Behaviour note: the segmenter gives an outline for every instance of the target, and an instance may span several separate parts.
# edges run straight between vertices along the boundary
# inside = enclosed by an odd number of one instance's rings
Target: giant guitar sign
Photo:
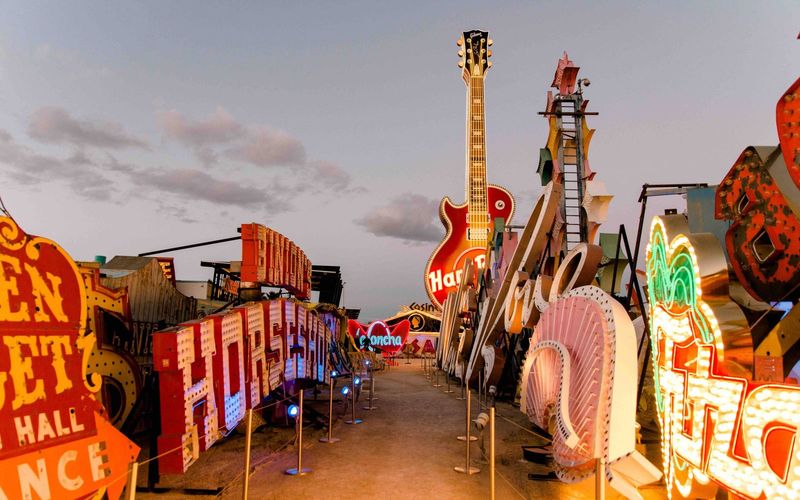
[[[460,273],[466,260],[474,260],[476,273],[484,267],[487,243],[492,231],[492,224],[495,218],[501,218],[508,222],[514,214],[514,201],[512,195],[504,188],[486,183],[486,172],[484,97],[484,77],[491,63],[488,59],[491,55],[490,40],[487,32],[475,30],[463,33],[463,38],[459,39],[459,66],[463,68],[463,77],[467,90],[466,202],[455,206],[447,196],[440,203],[439,216],[447,231],[444,239],[436,248],[427,263],[425,271],[426,290],[431,301],[437,308],[441,308],[449,292],[455,291],[461,279]]]
[[[87,331],[86,291],[83,279],[75,263],[58,244],[47,239],[25,234],[11,218],[0,216],[0,389],[0,480],[0,498],[79,498],[106,494],[111,498],[117,498],[125,485],[129,464],[137,457],[139,449],[112,426],[96,396],[101,387],[101,376],[95,373],[87,374],[87,363],[95,344],[95,334]]]

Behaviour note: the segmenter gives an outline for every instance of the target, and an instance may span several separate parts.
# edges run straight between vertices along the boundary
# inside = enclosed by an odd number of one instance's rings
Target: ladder
[[[555,110],[561,135],[559,162],[561,168],[564,193],[562,204],[562,212],[564,219],[566,241],[564,242],[567,253],[580,243],[587,241],[587,229],[585,219],[585,213],[582,208],[584,192],[584,171],[582,161],[583,154],[582,147],[582,125],[581,94],[576,94],[556,96],[556,106]]]

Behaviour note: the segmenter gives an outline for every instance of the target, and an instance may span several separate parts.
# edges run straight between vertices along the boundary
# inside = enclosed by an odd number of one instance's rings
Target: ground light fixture
[[[293,476],[300,476],[305,475],[311,472],[311,469],[305,468],[302,467],[303,430],[303,413],[304,391],[301,389],[298,394],[298,398],[299,406],[293,404],[288,407],[287,414],[291,417],[295,419],[297,440],[297,467],[285,470],[285,474]]]
[[[347,396],[350,392],[350,388],[348,385],[344,385],[341,390],[341,394],[344,396]]]

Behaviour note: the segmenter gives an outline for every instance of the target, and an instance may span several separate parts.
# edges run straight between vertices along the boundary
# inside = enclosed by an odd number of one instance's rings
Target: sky
[[[774,110],[778,98],[800,74],[800,1],[651,2],[324,2],[0,2],[0,198],[24,230],[56,240],[77,260],[124,255],[233,236],[241,223],[258,222],[293,238],[315,264],[342,266],[345,306],[362,309],[361,320],[389,317],[403,304],[427,302],[423,278],[426,261],[445,231],[438,219],[438,202],[444,195],[463,202],[465,88],[458,69],[455,42],[463,30],[486,29],[493,40],[493,63],[485,82],[488,181],[507,187],[517,197],[517,223],[527,218],[540,185],[536,172],[539,150],[547,139],[547,122],[540,116],[557,61],[565,49],[591,83],[583,95],[590,100],[590,127],[597,129],[589,153],[589,163],[614,197],[604,229],[614,233],[622,223],[634,234],[639,210],[637,199],[642,183],[719,182],[746,145],[777,145]],[[199,260],[240,260],[240,244],[235,242],[175,253],[178,279],[210,279]]]

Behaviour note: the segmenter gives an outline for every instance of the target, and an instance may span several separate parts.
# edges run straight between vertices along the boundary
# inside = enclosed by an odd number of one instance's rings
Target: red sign
[[[483,270],[487,246],[492,235],[494,219],[501,218],[507,222],[511,220],[514,212],[514,199],[506,189],[499,186],[487,184],[487,174],[485,146],[484,80],[486,71],[491,65],[483,55],[491,56],[491,52],[485,49],[490,42],[487,32],[471,31],[464,33],[459,43],[468,47],[466,52],[460,51],[463,79],[467,87],[467,124],[465,202],[460,205],[453,204],[449,197],[444,197],[440,203],[439,216],[446,230],[445,237],[429,258],[425,270],[425,280],[426,290],[433,305],[441,309],[448,294],[456,291],[465,262],[470,259],[474,261],[475,277]]]
[[[753,380],[753,337],[744,313],[729,296],[728,270],[721,246],[711,234],[689,234],[687,220],[681,215],[654,217],[647,256],[647,272],[656,397],[661,425],[665,480],[673,498],[714,498],[719,484],[737,498],[795,498],[800,484],[800,454],[798,448],[800,421],[800,386],[781,383],[763,383]]]
[[[277,232],[258,224],[242,224],[241,230],[242,240],[242,252],[241,281],[259,283],[263,285],[285,288],[295,295],[298,299],[306,299],[310,297],[311,287],[311,263],[305,254],[294,242]]]
[[[348,332],[354,339],[358,347],[363,349],[369,346],[383,352],[394,353],[400,351],[404,346],[410,330],[410,324],[408,320],[404,320],[390,327],[386,325],[383,321],[377,321],[373,322],[367,327],[354,320],[348,320]]]
[[[105,418],[105,411],[93,394],[101,389],[101,376],[95,373],[87,374],[87,362],[95,343],[94,333],[87,333],[87,307],[85,286],[77,266],[64,250],[53,241],[25,234],[12,219],[0,216],[0,369],[0,441],[0,498],[32,498],[34,493],[43,498],[81,497],[105,490],[111,498],[117,498],[124,488],[128,465],[137,457],[139,449],[116,430]]]
[[[234,429],[243,419],[246,409],[256,408],[277,386],[299,379],[312,379],[322,382],[328,381],[328,355],[331,332],[322,317],[294,300],[281,300],[252,302],[225,312],[182,324],[153,335],[154,366],[159,375],[162,434],[158,439],[158,453],[162,454],[178,448],[160,459],[159,470],[163,473],[181,474],[198,459],[199,453],[205,451],[224,434]]]

